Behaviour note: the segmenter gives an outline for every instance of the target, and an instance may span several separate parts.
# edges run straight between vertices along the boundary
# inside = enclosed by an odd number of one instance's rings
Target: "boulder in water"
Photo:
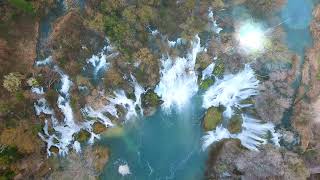
[[[207,111],[204,118],[204,122],[203,126],[206,131],[210,131],[215,129],[217,126],[217,125],[221,123],[223,119],[222,113],[220,109],[221,108],[215,107],[210,107]]]

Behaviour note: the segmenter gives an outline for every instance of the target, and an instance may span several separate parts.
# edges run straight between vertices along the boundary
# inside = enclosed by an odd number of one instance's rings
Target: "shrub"
[[[8,0],[9,3],[18,9],[23,11],[24,12],[31,13],[35,13],[34,7],[33,6],[30,2],[23,0]]]
[[[16,92],[20,89],[22,82],[21,83],[22,79],[22,75],[20,73],[14,72],[13,73],[9,73],[9,74],[4,76],[3,85],[3,87],[11,93],[15,93]]]

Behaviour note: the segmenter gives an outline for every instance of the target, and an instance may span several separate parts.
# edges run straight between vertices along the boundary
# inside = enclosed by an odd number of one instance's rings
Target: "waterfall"
[[[101,73],[105,72],[110,64],[107,60],[109,60],[113,58],[118,55],[118,54],[111,45],[108,39],[106,39],[106,44],[97,55],[92,55],[92,57],[87,60],[87,63],[85,67],[82,69],[90,74],[91,74],[92,78],[96,80],[97,79],[99,78],[99,73]]]
[[[67,75],[62,73],[56,65],[55,70],[61,75],[61,86],[59,90],[58,89],[59,94],[57,103],[58,107],[61,111],[64,116],[63,121],[58,121],[56,118],[53,110],[49,108],[44,98],[40,99],[36,105],[35,103],[36,114],[38,115],[42,112],[46,114],[51,115],[51,123],[55,132],[51,135],[48,131],[48,123],[47,119],[43,131],[44,129],[44,134],[40,133],[39,132],[39,136],[48,144],[47,149],[48,155],[51,155],[50,148],[53,145],[58,148],[61,155],[66,155],[69,150],[69,145],[72,145],[72,147],[76,147],[75,151],[79,152],[79,147],[78,142],[74,140],[74,135],[81,130],[81,125],[77,124],[74,118],[73,111],[70,105],[70,96],[69,91],[72,83]]]
[[[194,69],[195,64],[197,55],[201,50],[200,43],[200,39],[198,35],[197,35],[194,40],[191,44],[192,48],[187,55],[187,57],[180,57],[174,58],[170,57],[162,57],[161,61],[162,65],[160,72],[161,76],[159,84],[156,87],[155,92],[161,97],[164,102],[162,105],[162,107],[168,110],[174,106],[177,106],[180,110],[184,104],[185,105],[198,90],[197,79],[197,75]]]
[[[276,146],[280,146],[279,143],[279,134],[275,132],[273,123],[262,123],[258,120],[250,117],[246,115],[242,115],[243,122],[242,125],[242,130],[240,133],[236,134],[232,134],[225,128],[221,125],[217,127],[216,128],[216,129],[212,131],[208,131],[205,136],[202,137],[202,149],[204,150],[206,149],[212,144],[223,139],[234,138],[238,139],[240,140],[242,145],[247,148],[251,150],[255,150],[258,151],[258,147],[259,147],[264,144],[267,144],[269,140]],[[270,132],[271,138],[271,139],[268,139],[268,135]]]
[[[95,111],[92,107],[88,106],[81,110],[84,115],[91,118],[97,118],[97,119],[108,127],[110,127],[114,126],[110,119],[106,116],[105,117],[104,113],[108,113],[112,116],[118,118],[117,110],[116,106],[119,105],[125,109],[126,111],[125,119],[128,120],[133,119],[131,118],[136,117],[139,115],[143,115],[141,104],[141,95],[146,92],[145,91],[143,87],[139,84],[138,83],[135,78],[131,74],[131,80],[132,80],[131,84],[134,88],[135,101],[127,97],[124,90],[118,90],[114,92],[114,96],[108,97],[107,99],[108,101],[105,106],[100,109],[96,110]],[[140,112],[138,115],[136,108],[137,106],[140,110]]]
[[[254,72],[249,65],[246,65],[243,71],[235,75],[229,74],[231,75],[227,75],[222,79],[218,79],[216,83],[209,88],[205,93],[203,97],[203,107],[207,109],[212,106],[219,107],[217,106],[222,105],[227,109],[223,112],[225,117],[230,118],[233,114],[233,107],[241,107],[240,102],[250,97],[258,94],[258,90],[257,90],[259,82],[256,78]]]

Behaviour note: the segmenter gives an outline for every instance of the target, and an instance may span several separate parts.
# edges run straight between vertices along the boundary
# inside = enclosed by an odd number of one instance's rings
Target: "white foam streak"
[[[44,94],[44,90],[43,87],[32,87],[31,90],[31,92],[39,95],[43,95]]]
[[[161,97],[164,102],[162,105],[162,107],[168,110],[174,106],[178,107],[180,110],[184,104],[185,105],[198,90],[197,80],[197,76],[194,70],[195,63],[197,55],[201,50],[200,43],[200,39],[197,35],[192,43],[192,50],[188,54],[186,58],[178,57],[174,59],[171,57],[163,58],[161,59],[162,67],[160,71],[161,76],[160,81],[155,90],[156,93]]]
[[[225,139],[230,138],[231,136],[230,132],[225,128],[221,125],[215,128],[217,129],[213,131],[208,131],[202,138],[202,149],[204,150],[208,148],[209,146],[215,142]]]
[[[87,69],[89,65],[93,67],[93,77],[96,78],[97,78],[99,72],[104,71],[107,69],[110,64],[107,60],[112,58],[118,55],[118,52],[115,52],[113,47],[110,44],[109,40],[107,38],[106,43],[109,45],[104,46],[100,52],[96,55],[92,55],[92,57],[91,58],[87,60],[87,67],[84,67],[84,69]]]
[[[36,61],[35,64],[35,65],[39,67],[39,66],[43,66],[50,65],[53,61],[52,56],[47,57],[45,60],[40,61]]]
[[[108,112],[108,109],[94,110],[92,107],[88,106],[81,110],[81,111],[85,116],[93,118],[96,118],[107,127],[113,127],[114,125],[108,117],[103,114],[104,113]]]
[[[46,99],[42,98],[38,100],[36,100],[38,101],[34,103],[34,104],[36,115],[40,115],[42,113],[49,115],[52,115],[53,114],[53,110],[48,106]]]
[[[219,107],[217,106],[222,105],[227,108],[224,112],[224,116],[228,118],[232,117],[233,111],[232,107],[240,107],[239,102],[257,94],[259,90],[257,90],[259,82],[256,78],[254,72],[249,65],[246,65],[244,70],[239,73],[235,75],[227,75],[222,79],[218,79],[217,82],[206,91],[203,97],[203,107],[207,109],[212,106]]]

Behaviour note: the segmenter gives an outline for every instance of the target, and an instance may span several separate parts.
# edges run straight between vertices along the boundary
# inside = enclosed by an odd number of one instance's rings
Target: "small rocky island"
[[[96,0],[1,0],[0,5],[0,123],[0,179],[112,179],[260,179],[320,179],[320,2],[316,0]]]

